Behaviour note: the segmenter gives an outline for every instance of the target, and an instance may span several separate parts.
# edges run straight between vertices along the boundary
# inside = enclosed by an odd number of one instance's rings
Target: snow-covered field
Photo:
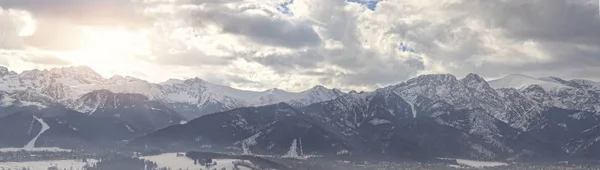
[[[87,162],[78,161],[74,160],[59,160],[45,161],[23,162],[0,162],[0,169],[20,169],[27,168],[30,170],[47,170],[51,167],[57,167],[58,169],[81,170],[86,166],[84,165],[93,165],[99,161],[91,159],[90,159],[89,158]]]
[[[141,157],[141,159],[148,160],[156,163],[160,167],[165,167],[173,169],[188,169],[203,168],[199,165],[195,165],[193,160],[187,157],[183,156],[178,157],[176,153],[166,153],[164,154],[158,155],[145,157]],[[224,168],[229,170],[230,169],[234,169],[234,162],[243,162],[247,164],[252,164],[251,162],[246,160],[228,159],[216,159],[212,160],[217,164],[209,169],[217,169],[219,170]],[[237,167],[242,170],[251,170],[251,169],[241,166]]]
[[[497,167],[501,166],[505,166],[509,165],[507,163],[499,162],[494,162],[480,161],[461,159],[445,158],[441,158],[439,159],[450,160],[456,160],[458,164],[470,167],[478,168]]]
[[[456,160],[459,164],[468,166],[478,168],[494,167],[503,166],[509,165],[507,163],[499,162],[491,162],[479,161],[460,159],[456,159]]]
[[[72,150],[59,148],[57,147],[40,147],[36,148],[0,148],[0,152],[18,152],[22,151],[35,152],[72,152]]]

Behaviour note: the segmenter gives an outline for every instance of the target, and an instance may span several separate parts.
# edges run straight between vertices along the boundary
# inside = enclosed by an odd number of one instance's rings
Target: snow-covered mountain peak
[[[550,90],[564,88],[571,88],[568,86],[554,81],[550,81],[547,79],[539,79],[524,75],[520,74],[512,74],[502,78],[494,80],[488,82],[493,88],[497,89],[504,88],[508,88],[523,89],[528,87],[531,85],[538,85],[543,88],[547,90]]]
[[[341,90],[335,89],[330,89],[320,85],[316,85],[318,86],[315,86],[311,88],[304,91],[298,93],[337,93]]]
[[[0,81],[0,90],[10,92],[28,90],[53,99],[60,103],[77,110],[76,106],[66,102],[75,100],[85,97],[95,97],[112,96],[106,92],[119,93],[140,94],[149,98],[166,104],[173,109],[186,113],[187,117],[191,118],[218,111],[223,111],[239,107],[268,105],[280,102],[286,102],[295,106],[305,106],[310,104],[334,99],[345,94],[337,89],[329,89],[322,86],[318,86],[301,92],[290,92],[278,89],[274,89],[267,91],[248,91],[211,83],[200,78],[195,78],[183,80],[171,79],[166,82],[158,84],[135,78],[116,75],[109,78],[104,78],[90,68],[85,66],[74,67],[56,68],[48,70],[31,70],[11,76],[2,76],[4,81]],[[98,90],[105,90],[94,93],[90,93]]]
[[[32,79],[37,78],[44,74],[44,72],[38,69],[34,69],[32,70],[27,70],[23,71],[20,75],[19,73],[19,77],[25,78],[29,78]]]
[[[465,81],[480,82],[486,82],[486,80],[477,74],[471,73],[470,73],[466,76],[464,76],[466,77],[461,80]]]
[[[309,90],[329,90],[329,89],[321,85],[317,85],[313,87]]]
[[[277,93],[289,93],[289,92],[276,88],[271,88],[273,89],[269,89],[263,92],[270,94]]]
[[[415,78],[411,79],[406,82],[408,84],[429,84],[436,85],[448,83],[452,82],[453,83],[458,82],[458,80],[454,75],[448,74],[429,74],[427,75],[421,75]]]
[[[65,76],[70,75],[78,75],[89,76],[93,78],[100,79],[103,77],[88,66],[75,66],[71,67],[55,68],[54,68],[48,71],[51,73]]]
[[[137,82],[147,83],[149,84],[151,83],[145,80],[144,80],[129,76],[125,76],[125,77],[118,75],[116,75],[108,79],[108,84],[121,84]]]
[[[539,78],[539,80],[554,82],[564,84],[566,84],[567,81],[561,78],[553,76],[549,76],[551,77],[547,77]]]
[[[44,70],[42,74],[49,74],[52,80],[59,82],[68,86],[72,86],[92,85],[96,86],[101,85],[105,83],[106,79],[96,72],[89,67],[85,66],[77,66],[79,67],[74,67],[54,68],[48,71]]]
[[[17,74],[13,71],[10,71],[7,67],[1,66],[0,67],[0,76],[11,75]]]
[[[120,81],[125,80],[125,77],[124,77],[120,75],[115,75],[110,78],[108,79],[111,81]]]
[[[584,86],[588,88],[599,90],[600,90],[600,82],[593,81],[589,80],[576,79],[569,81],[577,84],[578,84],[582,86]]]
[[[180,84],[184,82],[184,80],[171,78],[172,79],[169,79],[166,81],[158,84],[163,85],[167,85]]]
[[[0,73],[6,73],[10,70],[8,68],[0,65]]]
[[[200,83],[204,84],[202,83],[206,83],[206,81],[200,78],[196,77],[194,78],[192,78],[184,80],[183,82],[189,84]]]
[[[494,93],[494,89],[489,85],[487,81],[478,75],[476,74],[470,73],[464,78],[460,80],[462,83],[464,85],[469,88],[484,92]]]
[[[521,91],[526,92],[532,92],[543,93],[547,93],[546,89],[542,86],[537,84],[533,84],[523,88],[522,89]]]

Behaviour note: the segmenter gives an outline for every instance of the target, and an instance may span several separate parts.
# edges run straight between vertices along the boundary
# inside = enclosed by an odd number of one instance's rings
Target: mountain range
[[[0,105],[11,106],[16,100],[21,105],[42,108],[57,104],[79,112],[90,114],[110,105],[115,108],[119,103],[119,99],[135,98],[156,101],[168,108],[177,112],[185,119],[189,120],[207,114],[247,106],[259,106],[284,102],[297,106],[303,106],[314,103],[333,99],[344,94],[338,89],[328,89],[322,86],[317,86],[313,88],[299,93],[289,92],[278,89],[272,89],[264,91],[246,91],[215,84],[196,78],[185,80],[171,79],[162,83],[151,83],[147,81],[131,77],[114,76],[108,79],[101,76],[90,68],[85,66],[57,68],[49,70],[29,70],[18,74],[4,67],[0,67],[0,91],[4,92],[6,97]],[[117,95],[115,101],[108,101],[107,97],[115,98],[110,95]]]
[[[557,77],[535,78],[523,75],[511,75],[495,80],[487,81],[478,75],[470,74],[461,79],[449,74],[422,75],[404,82],[368,92],[344,92],[319,86],[297,93],[274,89],[260,92],[240,90],[207,82],[198,78],[183,80],[172,80],[162,83],[153,83],[130,77],[116,76],[106,79],[86,67],[70,67],[47,70],[31,70],[19,74],[0,67],[0,122],[11,122],[0,125],[0,138],[17,136],[14,140],[0,141],[0,147],[20,147],[36,133],[23,129],[39,129],[40,125],[34,121],[34,116],[42,117],[51,127],[37,142],[37,146],[66,146],[64,137],[75,139],[81,147],[99,140],[112,141],[134,147],[171,150],[200,148],[234,150],[248,154],[288,155],[289,151],[299,149],[305,155],[379,155],[415,158],[446,157],[495,160],[563,159],[568,158],[600,158],[600,83],[587,80],[565,80]]]

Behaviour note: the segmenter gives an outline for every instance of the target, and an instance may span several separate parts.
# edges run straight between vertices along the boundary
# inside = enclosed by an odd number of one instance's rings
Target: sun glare
[[[85,38],[85,43],[81,49],[74,51],[74,63],[80,65],[86,65],[103,72],[107,73],[127,75],[130,74],[137,67],[134,58],[138,56],[148,55],[148,43],[146,40],[146,34],[144,31],[140,30],[133,31],[125,29],[92,28],[81,28]]]

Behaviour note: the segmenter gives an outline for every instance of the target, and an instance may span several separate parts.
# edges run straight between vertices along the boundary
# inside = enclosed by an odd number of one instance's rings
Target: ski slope
[[[49,129],[50,129],[50,126],[44,122],[44,120],[40,118],[34,116],[33,118],[37,121],[42,125],[42,127],[39,133],[30,141],[23,147],[26,149],[30,149],[35,148],[35,144],[37,140],[43,133]]]

